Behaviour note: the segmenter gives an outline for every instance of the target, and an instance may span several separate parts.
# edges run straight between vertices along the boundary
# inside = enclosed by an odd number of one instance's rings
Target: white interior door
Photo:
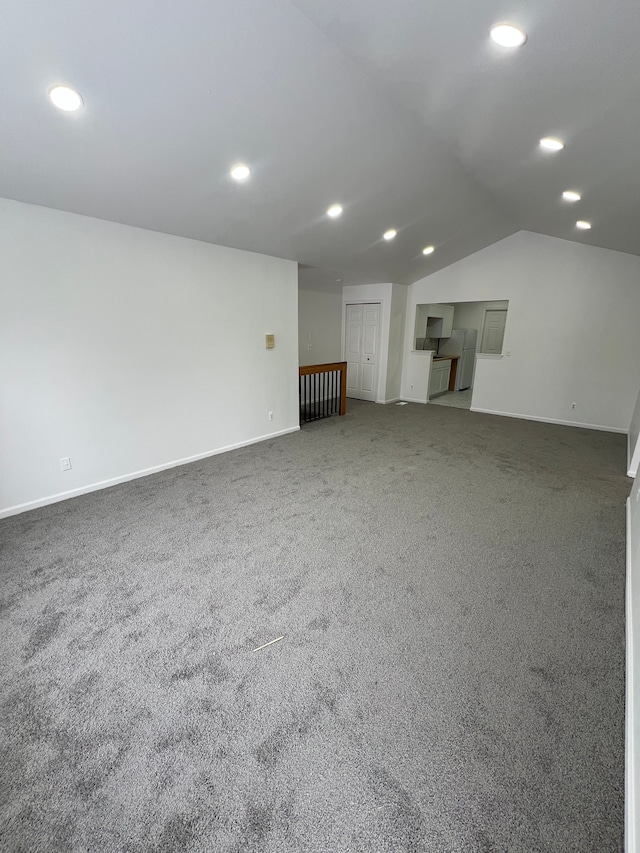
[[[507,310],[501,309],[490,309],[485,311],[484,324],[480,352],[490,354],[501,354],[506,324]]]
[[[380,303],[368,304],[347,304],[345,323],[345,359],[347,363],[347,397],[375,401],[378,377],[380,324]]]

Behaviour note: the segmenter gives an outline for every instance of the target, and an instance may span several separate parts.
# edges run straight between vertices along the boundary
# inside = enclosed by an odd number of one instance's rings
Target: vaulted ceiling
[[[530,0],[267,0],[55,0],[4,0],[0,33],[0,196],[299,261],[311,280],[412,282],[522,228],[640,255],[640,8],[638,0]],[[504,19],[520,25],[529,35],[525,46],[510,50],[491,43],[489,26]],[[58,111],[47,99],[48,88],[61,82],[79,90],[85,106],[75,114]],[[559,154],[544,153],[537,144],[542,136],[560,137],[567,145]],[[253,174],[239,185],[228,174],[236,162],[248,163]],[[565,189],[579,190],[583,200],[571,205],[560,198]],[[332,221],[325,213],[334,201],[343,204],[343,215]],[[591,231],[577,231],[576,219],[591,221]],[[383,241],[382,233],[392,227],[398,232],[394,241]],[[421,254],[425,245],[436,247],[431,256]]]

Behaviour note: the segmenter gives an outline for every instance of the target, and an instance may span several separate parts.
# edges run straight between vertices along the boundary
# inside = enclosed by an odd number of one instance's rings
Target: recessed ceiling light
[[[336,203],[330,206],[327,211],[327,215],[332,218],[337,218],[343,213],[343,209],[341,205]]]
[[[540,147],[547,151],[553,152],[557,152],[563,149],[565,146],[564,142],[556,138],[547,137],[539,140]]]
[[[423,255],[428,255],[432,254],[435,250],[435,246],[426,246],[422,251]]]
[[[490,35],[493,41],[499,45],[505,47],[517,47],[522,45],[527,41],[527,36],[525,32],[514,25],[502,23],[492,27],[490,31]]]
[[[578,192],[574,191],[564,191],[562,194],[562,198],[567,201],[572,202],[576,202],[581,200],[581,196]]]
[[[48,96],[52,103],[61,110],[68,111],[73,111],[77,110],[83,106],[83,100],[80,94],[75,90],[69,87],[61,85],[57,85],[49,89]]]
[[[578,220],[576,223],[576,227],[579,229],[584,230],[588,230],[592,227],[590,222],[582,220]]]
[[[383,239],[387,241],[393,240],[398,232],[394,229],[388,229],[383,235]]]
[[[235,164],[230,171],[231,177],[235,180],[241,182],[245,180],[249,177],[251,173],[250,169],[247,165],[243,164]]]

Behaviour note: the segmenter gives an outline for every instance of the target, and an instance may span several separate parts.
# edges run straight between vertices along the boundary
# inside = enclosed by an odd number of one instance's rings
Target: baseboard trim
[[[400,397],[399,400],[411,403],[424,404],[422,405],[426,404],[426,400],[417,399],[408,397]]]
[[[296,426],[271,433],[241,442],[236,443],[202,453],[194,455],[98,482],[17,505],[0,510],[0,519],[15,515],[89,493],[143,477],[169,469],[217,455],[274,438],[299,431],[300,427]]]
[[[634,659],[633,652],[634,634],[633,613],[633,576],[631,530],[631,499],[628,497],[626,504],[626,606],[625,610],[626,634],[626,693],[625,716],[625,853],[638,853],[637,835],[638,807],[635,786],[636,769],[634,765],[635,752],[634,731],[634,722],[636,711],[634,704]]]
[[[627,434],[628,430],[624,429],[601,425],[562,420],[561,419],[547,418],[508,412],[493,410],[471,406],[471,411],[518,419],[523,419],[538,422],[549,423],[559,425],[623,434]]]
[[[396,398],[392,398],[382,401],[384,405],[392,404],[400,401],[404,398],[398,397],[394,397]]]

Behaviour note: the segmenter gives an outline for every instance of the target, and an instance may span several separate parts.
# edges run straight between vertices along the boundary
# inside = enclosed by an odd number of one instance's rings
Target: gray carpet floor
[[[4,851],[197,851],[203,853],[318,851],[577,851],[622,851],[623,789],[625,498],[625,436],[501,418],[440,406],[379,406],[350,400],[348,415],[308,425],[301,432],[0,521],[2,589],[1,660],[0,848]]]

